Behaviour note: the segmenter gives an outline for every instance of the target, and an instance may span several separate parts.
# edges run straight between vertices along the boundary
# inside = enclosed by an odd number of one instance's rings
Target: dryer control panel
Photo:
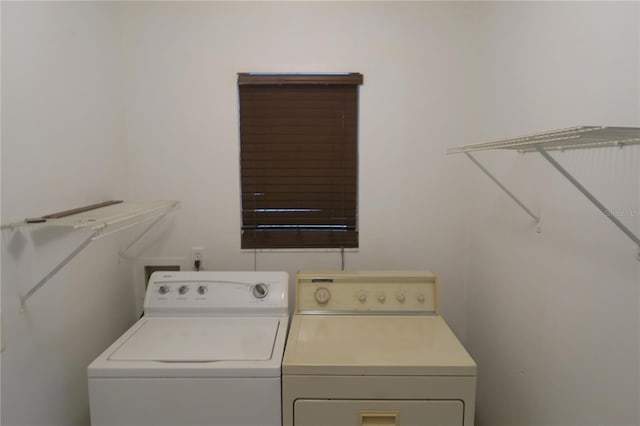
[[[325,313],[382,314],[437,314],[436,275],[428,271],[300,271],[297,276],[296,289],[296,313]]]
[[[190,272],[156,272],[150,277],[144,303],[145,315],[152,316],[211,316],[236,314],[262,316],[277,314],[288,314],[288,272],[218,271]]]

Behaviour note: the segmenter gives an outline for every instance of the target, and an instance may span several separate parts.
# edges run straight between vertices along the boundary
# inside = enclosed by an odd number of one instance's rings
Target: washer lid
[[[207,318],[169,318],[157,317],[150,318],[145,322],[109,356],[109,360],[116,361],[202,362],[225,361],[263,361],[271,359],[279,323],[279,318],[251,318],[241,317],[231,318],[227,317]]]

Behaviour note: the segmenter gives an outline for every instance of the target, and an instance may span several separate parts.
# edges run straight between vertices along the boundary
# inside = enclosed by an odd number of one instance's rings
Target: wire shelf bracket
[[[492,174],[473,156],[468,152],[463,153],[486,175],[495,183],[517,204],[534,220],[537,227],[537,231],[540,232],[540,217],[532,212],[532,210],[528,207],[518,198],[503,184]]]
[[[592,194],[574,177],[547,152],[553,150],[565,150],[616,146],[621,148],[627,145],[635,145],[640,144],[640,128],[630,127],[580,126],[529,135],[517,138],[463,146],[452,148],[447,151],[448,154],[463,153],[531,217],[536,221],[538,233],[540,230],[539,224],[540,218],[536,215],[469,153],[473,151],[500,149],[511,149],[522,153],[537,152],[546,160],[572,184],[614,224],[629,238],[635,243],[638,249],[637,258],[640,262],[640,237],[632,231],[618,219]]]

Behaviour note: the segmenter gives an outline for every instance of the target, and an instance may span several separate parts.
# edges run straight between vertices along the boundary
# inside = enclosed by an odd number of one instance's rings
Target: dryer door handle
[[[396,426],[398,417],[398,411],[360,411],[359,416],[359,426]]]

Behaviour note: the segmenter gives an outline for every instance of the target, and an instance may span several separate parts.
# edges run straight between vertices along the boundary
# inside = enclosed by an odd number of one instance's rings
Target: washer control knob
[[[158,289],[159,294],[164,295],[166,295],[170,290],[169,286],[165,285],[160,285]]]
[[[207,293],[208,291],[208,287],[204,285],[200,285],[197,289],[197,293],[200,295],[203,295]]]
[[[424,294],[420,293],[417,296],[417,298],[418,302],[423,303],[424,303],[425,299],[425,298]]]
[[[316,290],[314,294],[314,298],[318,304],[323,304],[321,305],[327,304],[331,296],[328,289],[323,287],[321,287]]]
[[[189,287],[187,285],[183,285],[179,287],[178,291],[180,295],[184,295],[189,291]]]
[[[380,303],[383,303],[386,299],[386,298],[385,294],[381,292],[382,293],[378,293],[377,298]]]
[[[367,296],[366,292],[361,290],[358,294],[357,298],[358,298],[359,301],[363,303],[366,302]]]
[[[403,303],[406,299],[405,294],[402,292],[397,292],[396,294],[396,298],[398,302]]]
[[[269,290],[268,286],[264,283],[258,283],[254,285],[252,292],[253,296],[257,298],[258,299],[264,299],[268,294]]]

